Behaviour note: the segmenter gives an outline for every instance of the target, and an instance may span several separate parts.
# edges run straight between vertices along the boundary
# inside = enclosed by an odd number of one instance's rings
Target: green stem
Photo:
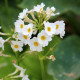
[[[42,59],[39,57],[41,68],[42,80],[45,80],[45,73],[44,66],[43,59]]]
[[[18,55],[19,57],[18,52],[14,52],[15,54],[15,55],[17,62],[18,66],[19,64],[19,60],[18,57],[19,59]]]
[[[9,20],[11,26],[13,26],[12,18],[11,18],[8,6],[8,0],[5,0],[5,6],[6,10]]]

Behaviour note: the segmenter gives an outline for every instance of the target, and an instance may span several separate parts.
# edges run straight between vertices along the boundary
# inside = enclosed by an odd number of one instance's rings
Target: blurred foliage
[[[41,3],[41,2],[45,3],[46,7],[50,6],[48,7],[50,7],[54,5],[57,11],[61,13],[67,12],[68,11],[72,11],[76,13],[76,14],[80,14],[80,10],[79,12],[80,8],[80,0],[75,0],[77,1],[73,0],[23,0],[21,4],[19,4],[20,9],[21,8],[25,8],[32,9],[34,5],[38,4],[36,3]],[[32,5],[31,3],[32,1]]]
[[[49,55],[52,54],[54,54],[56,58],[56,60],[55,62],[51,62],[51,60],[46,60],[44,61],[45,67],[46,80],[74,80],[75,77],[76,79],[76,80],[80,80],[80,78],[78,79],[78,77],[80,77],[80,45],[80,36],[79,38],[80,32],[80,26],[79,28],[80,22],[80,0],[47,0],[0,0],[0,24],[2,27],[2,31],[8,33],[12,33],[12,32],[14,29],[14,23],[16,20],[19,13],[20,11],[21,13],[22,9],[26,8],[30,9],[34,7],[33,6],[38,4],[39,3],[44,2],[46,6],[55,6],[56,10],[56,12],[60,12],[61,14],[50,19],[51,22],[53,22],[57,20],[64,20],[66,25],[66,34],[63,40],[55,36],[51,42],[50,42],[48,47],[45,47],[43,53],[40,53],[45,55],[49,49],[53,47],[53,49]],[[23,61],[22,59],[19,63],[19,65],[26,69],[26,72],[29,76],[30,80],[41,80],[41,73],[40,62],[35,54],[31,54],[27,56],[26,55]],[[13,57],[8,58],[0,57],[0,78],[1,78],[5,76],[14,71],[15,68],[14,68],[12,64],[12,60],[17,60],[17,57],[16,59],[15,54],[11,48],[9,44],[6,43],[5,45],[5,49],[3,53],[11,55]],[[75,74],[71,77],[70,74],[71,72]],[[27,50],[25,49],[29,47],[24,47],[24,50]],[[24,52],[20,53],[22,54],[26,53]],[[1,65],[4,64],[4,67]],[[71,36],[74,35],[76,36]],[[54,47],[52,46],[56,46]],[[40,54],[39,52],[38,54]]]
[[[80,37],[76,36],[70,36],[68,37],[64,40],[62,41],[58,47],[58,48],[55,53],[55,56],[57,60],[53,63],[54,62],[49,63],[48,69],[48,73],[55,77],[56,79],[61,80],[72,80],[80,76],[80,68],[79,70],[80,66],[80,42],[79,43],[80,40]],[[78,40],[79,40],[78,42],[77,40]]]

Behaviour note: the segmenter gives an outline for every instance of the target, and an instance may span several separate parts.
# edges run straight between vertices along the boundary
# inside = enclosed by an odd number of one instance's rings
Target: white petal
[[[21,79],[24,80],[29,80],[28,75],[26,75]]]

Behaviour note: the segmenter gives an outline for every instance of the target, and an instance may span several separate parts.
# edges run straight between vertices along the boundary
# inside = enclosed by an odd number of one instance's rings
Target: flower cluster
[[[51,7],[47,7],[46,10],[42,9],[46,6],[45,5],[44,3],[39,4],[41,5],[34,6],[34,8],[30,10],[27,9],[27,8],[22,11],[24,12],[19,13],[18,20],[16,20],[15,24],[14,22],[15,27],[14,34],[11,36],[15,39],[11,40],[10,44],[11,42],[11,46],[14,51],[20,51],[20,53],[23,49],[24,44],[25,45],[29,45],[30,46],[30,50],[34,51],[38,51],[39,52],[43,50],[43,47],[48,46],[49,42],[53,39],[51,38],[55,36],[53,35],[60,35],[60,36],[62,39],[65,34],[65,25],[64,21],[60,20],[62,21],[57,21],[53,23],[48,22],[48,20],[49,20],[51,16],[59,15],[59,13],[55,13],[55,8],[53,7],[49,8]],[[0,47],[4,48],[3,45],[5,41],[4,42],[3,38],[0,37]]]
[[[30,47],[30,50],[35,51],[40,51],[38,52],[42,51],[42,47],[48,46],[48,44],[52,39],[53,35],[60,35],[60,36],[62,39],[65,33],[65,26],[64,21],[57,21],[53,23],[48,22],[48,21],[52,15],[53,16],[60,14],[58,13],[53,13],[55,12],[55,8],[53,7],[49,8],[51,7],[47,7],[46,11],[45,9],[44,11],[43,9],[45,5],[46,4],[41,3],[40,5],[34,6],[34,7],[33,9],[29,11],[27,8],[22,11],[24,12],[19,13],[18,20],[16,20],[15,24],[14,22],[15,26],[15,33],[17,33],[13,35],[13,38],[17,39],[15,40],[17,41],[12,41],[12,43],[11,47],[16,51],[22,51],[22,47],[23,45],[27,45],[27,43]],[[30,15],[31,17],[31,19],[27,16]],[[35,14],[38,16],[33,15]],[[39,35],[36,35],[37,34]]]

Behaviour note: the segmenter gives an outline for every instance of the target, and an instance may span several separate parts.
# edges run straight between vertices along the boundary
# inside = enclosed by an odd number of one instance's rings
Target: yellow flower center
[[[56,29],[60,28],[59,27],[59,25],[56,25]]]
[[[45,40],[46,38],[45,34],[44,36],[43,34],[41,37],[41,40]]]
[[[24,39],[27,39],[29,37],[27,35],[23,35]]]
[[[16,38],[18,38],[16,34],[15,37]]]
[[[55,12],[52,10],[51,8],[51,12]]]
[[[1,40],[0,43],[2,46]]]
[[[33,46],[37,46],[36,47],[40,44],[37,42],[32,43],[35,45]]]
[[[47,27],[47,31],[51,32],[49,31],[51,31],[51,27]]]
[[[29,34],[31,32],[31,28],[29,28],[27,30]]]
[[[42,9],[43,8],[40,8],[40,12]]]
[[[19,48],[19,45],[15,44],[14,47],[15,48]]]
[[[54,59],[55,58],[54,55],[52,55],[50,56]]]
[[[22,29],[23,28],[23,24],[20,24],[20,28]]]

